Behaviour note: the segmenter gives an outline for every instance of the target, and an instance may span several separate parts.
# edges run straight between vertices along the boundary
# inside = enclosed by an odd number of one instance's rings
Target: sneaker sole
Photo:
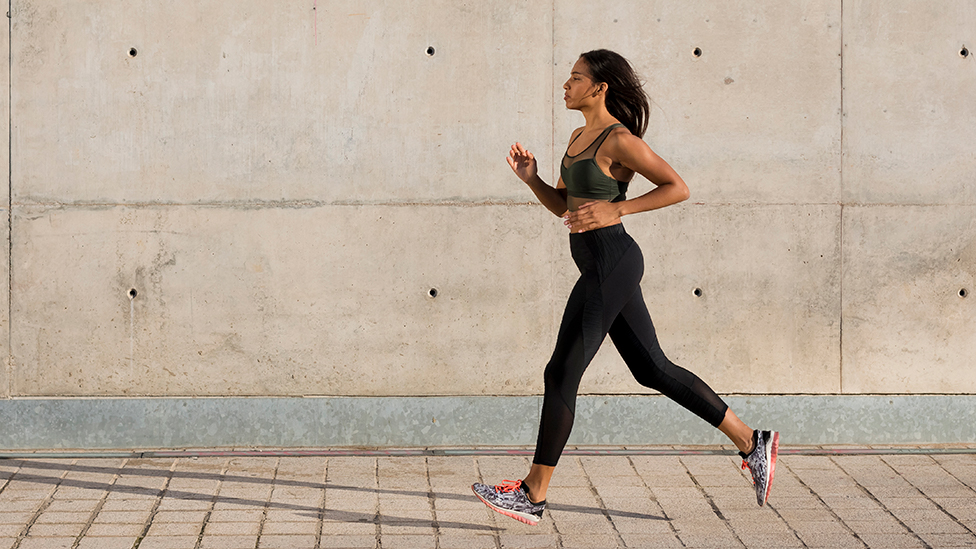
[[[484,498],[472,488],[472,492],[487,506],[494,511],[529,525],[534,526],[538,524],[539,519],[533,515],[501,508],[493,504]]]
[[[775,471],[779,442],[779,433],[773,430],[771,443],[767,446],[767,461],[769,464],[769,473],[763,501],[760,505],[764,505],[770,494]]]

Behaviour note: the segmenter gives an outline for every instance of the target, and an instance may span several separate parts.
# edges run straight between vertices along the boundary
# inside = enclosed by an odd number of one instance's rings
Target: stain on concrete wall
[[[10,223],[10,278],[0,351],[11,360],[0,381],[6,396],[536,395],[574,273],[563,228],[510,173],[503,156],[516,139],[536,152],[552,178],[569,134],[583,119],[562,109],[560,86],[580,51],[613,47],[634,61],[654,102],[647,141],[684,176],[693,190],[690,203],[625,220],[647,257],[643,290],[666,351],[724,393],[963,393],[976,391],[969,361],[976,302],[966,293],[975,289],[973,107],[962,92],[976,85],[976,59],[962,50],[976,43],[976,8],[962,0],[938,9],[917,1],[703,2],[692,8],[682,2],[419,2],[407,8],[387,1],[168,4],[34,1],[12,3],[10,47]],[[584,378],[583,393],[642,393],[608,343]],[[632,194],[651,188],[638,179]]]

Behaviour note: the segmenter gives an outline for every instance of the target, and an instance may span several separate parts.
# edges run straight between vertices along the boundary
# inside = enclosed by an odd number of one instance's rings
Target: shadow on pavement
[[[392,515],[365,513],[235,497],[224,497],[181,490],[159,489],[113,483],[60,478],[56,476],[33,475],[18,472],[10,476],[12,480],[145,496],[162,497],[183,500],[210,501],[256,507],[263,507],[307,513],[315,517],[321,516],[328,520],[355,523],[394,522],[401,526],[430,527],[432,521]],[[329,482],[323,483],[302,481],[278,478],[273,479],[246,476],[186,471],[172,471],[165,469],[90,466],[81,464],[64,465],[53,463],[18,459],[9,461],[9,465],[18,464],[21,470],[32,469],[51,471],[67,471],[105,475],[141,476],[150,478],[198,480],[308,488],[321,490],[344,491],[417,497],[426,500],[432,496],[436,499],[467,501],[475,500],[474,495],[348,486]],[[551,503],[548,508],[555,510],[598,515],[611,514],[615,516],[649,520],[667,520],[660,516],[574,505]],[[497,532],[498,528],[477,524],[436,521],[441,528]]]

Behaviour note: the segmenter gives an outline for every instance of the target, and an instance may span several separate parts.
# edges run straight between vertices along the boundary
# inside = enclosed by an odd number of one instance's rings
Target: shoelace
[[[522,481],[520,480],[513,481],[509,480],[503,480],[500,485],[495,485],[496,492],[503,493],[512,492],[521,488]]]
[[[746,461],[742,460],[741,470],[746,470],[748,469],[748,465]],[[749,468],[750,474],[753,478],[752,482],[755,484],[755,478],[753,474],[752,476],[752,472]]]

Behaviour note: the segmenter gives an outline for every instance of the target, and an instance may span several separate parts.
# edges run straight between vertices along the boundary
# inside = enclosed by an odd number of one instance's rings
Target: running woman
[[[544,372],[545,387],[540,426],[532,465],[526,478],[493,486],[477,483],[472,486],[474,493],[493,510],[531,525],[537,524],[545,509],[548,484],[573,427],[576,397],[582,374],[608,334],[639,384],[657,390],[719,429],[735,444],[753,477],[758,505],[766,503],[774,474],[779,441],[778,432],[753,430],[743,423],[714,391],[696,375],[672,363],[661,350],[639,286],[644,269],[641,250],[620,224],[623,216],[662,208],[689,199],[689,190],[682,178],[641,139],[648,125],[649,104],[636,73],[625,58],[609,50],[596,50],[581,54],[564,86],[566,108],[581,111],[586,124],[573,132],[561,164],[559,181],[554,188],[539,178],[536,158],[518,142],[512,146],[507,160],[512,169],[551,213],[562,217],[570,232],[570,249],[580,275],[568,299],[552,357]],[[654,190],[628,200],[625,193],[636,172],[654,184]]]

